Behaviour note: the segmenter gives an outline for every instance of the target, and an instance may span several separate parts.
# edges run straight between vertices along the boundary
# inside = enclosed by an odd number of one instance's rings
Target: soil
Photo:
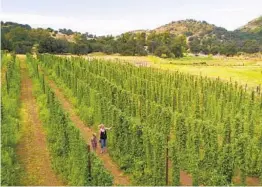
[[[192,178],[188,173],[184,171],[180,171],[180,182],[182,186],[192,186],[193,182],[192,183]]]
[[[21,76],[22,80],[21,85],[21,128],[21,132],[22,136],[17,147],[17,153],[19,162],[24,171],[21,175],[20,181],[21,185],[28,186],[61,186],[65,184],[58,177],[52,169],[50,156],[47,148],[47,144],[44,129],[38,115],[39,113],[37,105],[36,100],[33,95],[32,88],[32,81],[29,77],[26,67],[25,62],[22,63]]]
[[[257,177],[252,177],[248,176],[247,178],[246,176],[246,185],[249,186],[259,186],[260,184],[259,178]],[[237,185],[241,185],[241,180],[240,176],[237,176],[233,178],[233,183]]]

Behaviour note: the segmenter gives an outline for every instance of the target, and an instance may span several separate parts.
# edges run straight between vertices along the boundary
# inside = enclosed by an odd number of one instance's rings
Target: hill
[[[41,53],[62,53],[85,54],[93,52],[101,52],[109,54],[118,53],[122,55],[143,55],[152,54],[163,57],[182,57],[185,52],[209,54],[235,55],[240,52],[251,53],[262,51],[262,16],[251,21],[241,28],[234,31],[229,31],[224,28],[202,21],[190,19],[175,21],[151,30],[138,30],[127,32],[115,37],[109,35],[97,37],[91,34],[72,31],[71,29],[63,29],[55,30],[51,28],[44,29],[42,28],[32,28],[28,25],[9,22],[2,22],[1,27],[2,49],[19,53],[31,52],[33,46],[36,46],[37,51]]]
[[[238,43],[249,39],[254,40],[256,40],[262,44],[262,38],[259,36],[262,32],[262,16],[260,17],[255,19],[249,22],[244,26],[239,29],[237,29],[234,31],[229,31],[223,27],[219,27],[213,24],[211,24],[205,21],[199,21],[191,19],[182,20],[178,21],[174,21],[170,23],[163,25],[152,30],[142,30],[132,31],[133,33],[137,33],[146,32],[148,36],[152,32],[159,33],[163,33],[167,32],[171,34],[180,35],[185,35],[189,39],[193,37],[198,37],[199,40],[210,38],[214,38],[218,39],[222,42],[223,41],[229,41],[231,40]]]
[[[184,35],[188,37],[192,36],[196,36],[203,37],[206,35],[211,34],[219,35],[224,37],[230,33],[230,31],[228,31],[224,28],[215,26],[214,24],[209,24],[208,22],[204,21],[199,21],[192,19],[187,19],[185,20],[173,21],[167,24],[163,25],[151,30],[140,30],[130,31],[130,33],[138,33],[145,32],[148,34],[147,35],[154,32],[158,34],[161,33],[165,33],[167,32],[171,34],[178,35]]]
[[[262,34],[262,16],[261,16],[257,18],[252,20],[242,27],[238,29],[239,31],[249,33]]]
[[[169,32],[173,34],[180,35],[192,36],[193,35],[202,35],[213,31],[215,27],[215,25],[210,24],[205,21],[197,21],[192,19],[188,19],[186,20],[174,21],[165,25],[159,27],[151,31],[155,31],[158,33]]]
[[[188,44],[191,52],[196,53],[203,52],[201,53],[209,54],[226,53],[227,50],[232,51],[228,54],[233,54],[238,51],[249,53],[254,53],[262,50],[262,16],[251,21],[240,29],[236,29],[235,31],[229,31],[222,27],[218,27],[213,24],[210,24],[205,21],[199,21],[191,19],[176,21],[172,22],[149,31],[147,35],[151,33],[169,33],[177,35],[185,35],[187,38]]]

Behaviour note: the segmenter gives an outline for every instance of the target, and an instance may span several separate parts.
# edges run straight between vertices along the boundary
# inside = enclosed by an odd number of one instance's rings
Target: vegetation
[[[49,150],[51,155],[53,168],[64,180],[67,184],[75,186],[83,186],[104,185],[108,186],[112,185],[113,179],[111,175],[104,167],[100,160],[92,152],[88,152],[87,145],[76,128],[69,119],[67,115],[63,110],[51,89],[45,82],[44,75],[39,72],[37,60],[27,54],[27,61],[30,73],[34,81],[34,86],[35,88],[34,93],[40,107],[40,115],[47,131],[47,137]],[[89,158],[91,165],[88,165]]]
[[[172,180],[170,184],[179,185],[179,170],[184,170],[192,174],[194,185],[233,185],[232,179],[240,173],[242,185],[246,183],[246,176],[253,176],[262,178],[262,132],[262,96],[260,87],[250,93],[245,87],[240,86],[236,83],[210,79],[199,76],[186,75],[178,72],[171,72],[150,68],[136,67],[130,64],[120,63],[102,60],[92,59],[88,61],[82,58],[64,58],[47,55],[39,55],[41,66],[51,75],[54,80],[65,85],[67,89],[71,90],[76,101],[76,105],[83,119],[89,125],[103,123],[109,126],[113,126],[108,142],[111,156],[115,159],[123,170],[132,173],[135,185],[166,185],[165,175],[166,171],[166,162],[167,156],[171,163]],[[171,153],[167,155],[167,148]]]
[[[240,52],[255,53],[262,50],[261,24],[259,21],[255,22],[257,26],[255,30],[256,32],[248,30],[242,29],[234,31],[227,31],[226,29],[209,24],[205,21],[185,20],[184,21],[172,22],[171,23],[150,31],[137,31],[124,33],[116,37],[110,36],[103,36],[97,37],[91,34],[75,32],[69,29],[59,29],[59,32],[50,28],[46,29],[32,29],[29,25],[25,25],[9,22],[2,23],[1,28],[1,41],[2,49],[24,54],[29,52],[36,51],[40,53],[46,53],[63,54],[67,53],[76,54],[87,54],[93,52],[102,52],[109,54],[118,53],[122,55],[145,55],[152,54],[161,57],[173,57],[177,58],[182,57],[184,53],[189,52],[196,54],[202,53],[205,54],[219,54],[232,56]],[[61,34],[65,36],[60,38]]]
[[[20,83],[21,85],[20,77],[20,73],[19,60],[13,55],[9,55],[1,52],[1,57],[2,67],[1,71],[2,75],[1,90],[1,148],[1,185],[4,186],[8,185],[10,186],[14,186],[19,184],[19,178],[20,166],[17,160],[17,156],[15,150],[17,143],[19,139],[19,131],[20,125],[19,121],[20,93]]]
[[[150,32],[151,33],[156,31],[158,33],[163,33],[168,32],[177,35],[183,35],[187,36],[189,41],[188,45],[189,45],[190,52],[197,54],[201,52],[205,54],[221,54],[229,56],[235,55],[238,52],[255,53],[261,50],[262,42],[260,30],[262,25],[261,18],[259,18],[252,21],[241,29],[233,31],[227,31],[226,29],[209,24],[204,21],[198,21],[190,19],[174,22],[168,24],[160,27]],[[253,33],[253,30],[258,31]],[[248,29],[246,28],[251,28],[254,30]]]
[[[262,33],[262,16],[261,16],[257,18],[253,20],[252,20],[245,25],[239,29],[240,31],[248,33],[256,33],[260,35],[261,37]]]

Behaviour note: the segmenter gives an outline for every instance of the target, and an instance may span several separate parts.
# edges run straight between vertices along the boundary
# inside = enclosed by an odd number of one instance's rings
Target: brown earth
[[[192,178],[188,173],[184,171],[180,171],[180,179],[181,185],[186,186],[192,186],[193,183]]]
[[[84,122],[81,120],[79,116],[75,113],[73,105],[70,103],[63,93],[56,85],[52,80],[46,80],[48,81],[50,86],[55,93],[57,98],[58,98],[64,109],[68,112],[69,116],[72,121],[80,131],[82,136],[88,145],[90,145],[90,142],[92,135],[94,132],[93,130],[85,126]],[[121,171],[116,163],[114,163],[108,153],[105,153],[101,154],[100,152],[101,150],[99,146],[96,152],[97,156],[102,160],[106,169],[113,175],[114,179],[114,185],[129,185],[131,184],[129,176],[128,176]]]
[[[58,178],[52,169],[51,164],[50,156],[47,148],[47,144],[44,129],[38,115],[39,114],[37,105],[36,100],[33,95],[32,88],[32,81],[29,77],[24,61],[22,61],[21,78],[22,78],[21,91],[21,103],[22,101],[21,110],[21,124],[22,128],[21,132],[22,136],[16,150],[17,151],[18,159],[24,171],[21,175],[20,181],[21,185],[41,186],[62,186],[63,182]]]
[[[261,184],[258,177],[252,177],[248,176],[247,178],[246,176],[246,185],[251,186],[259,186]],[[237,185],[241,185],[241,180],[240,176],[235,176],[237,177],[234,177],[232,181],[233,181],[233,183]]]

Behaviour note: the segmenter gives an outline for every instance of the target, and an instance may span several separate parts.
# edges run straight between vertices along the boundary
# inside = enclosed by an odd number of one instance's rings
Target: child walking
[[[96,152],[97,146],[97,138],[95,133],[94,132],[91,140],[91,142],[92,148],[94,152]]]

